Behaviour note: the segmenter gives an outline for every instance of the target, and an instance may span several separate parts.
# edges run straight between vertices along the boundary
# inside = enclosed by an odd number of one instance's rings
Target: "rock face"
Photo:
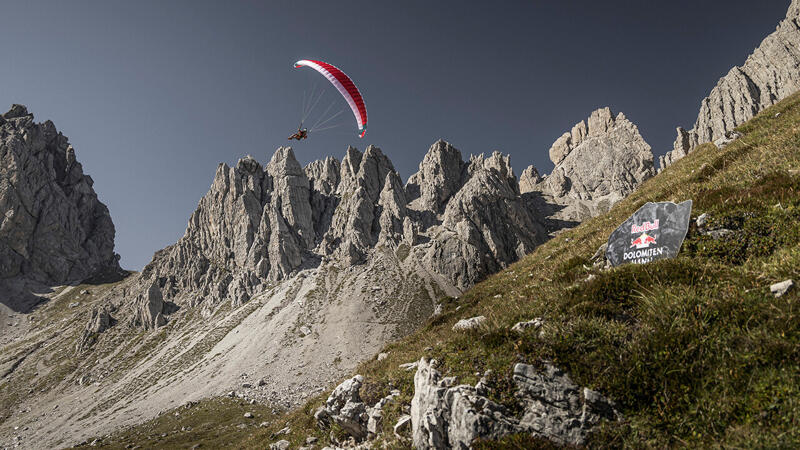
[[[475,282],[517,260],[546,240],[545,229],[540,219],[522,197],[508,157],[496,152],[486,159],[483,155],[471,158],[467,163],[460,162],[460,152],[440,140],[432,146],[416,174],[412,175],[406,187],[408,202],[407,208],[412,228],[424,235],[428,241],[423,260],[427,267],[461,289],[467,288]],[[421,186],[420,193],[417,198],[417,186]]]
[[[532,165],[523,172],[519,183],[523,194],[536,193],[561,206],[560,218],[580,221],[592,216],[605,212],[615,203],[634,191],[641,183],[655,174],[651,148],[643,139],[636,126],[621,113],[615,116],[608,107],[595,110],[586,121],[581,121],[555,141],[549,152],[555,166],[551,174],[542,178]]]
[[[250,156],[239,161],[235,167],[220,165],[209,190],[190,219],[185,235],[174,245],[158,252],[141,273],[141,292],[158,283],[163,298],[179,305],[214,305],[227,300],[239,306],[271,284],[289,278],[301,270],[328,262],[344,267],[361,264],[378,248],[405,249],[430,271],[460,290],[528,253],[545,239],[543,228],[523,200],[508,157],[496,152],[488,158],[480,156],[464,162],[459,151],[441,140],[432,146],[419,168],[404,187],[391,162],[377,147],[369,146],[363,154],[350,146],[341,163],[333,158],[313,162],[304,169],[298,163],[291,148],[279,148],[265,168]],[[148,319],[140,323],[156,323]]]
[[[97,335],[105,331],[113,325],[114,321],[113,317],[111,315],[111,309],[106,305],[93,308],[90,314],[89,320],[86,325],[81,338],[76,345],[76,351],[80,352],[90,347],[95,342]]]
[[[57,131],[53,122],[35,123],[33,115],[22,105],[13,105],[11,110],[0,116],[0,279],[22,276],[48,284],[61,284],[85,279],[109,270],[119,271],[118,256],[113,252],[115,230],[107,208],[98,199],[93,189],[93,179],[84,173],[67,138]]]
[[[587,435],[601,419],[616,420],[619,416],[612,403],[596,392],[576,385],[564,372],[546,362],[542,371],[530,365],[516,364],[513,375],[522,412],[519,416],[513,415],[503,406],[488,399],[485,377],[475,387],[467,385],[455,385],[455,378],[443,378],[434,367],[436,363],[423,358],[414,379],[415,390],[411,405],[411,414],[413,442],[416,449],[439,448],[469,449],[476,438],[495,440],[505,435],[516,433],[528,433],[562,444],[578,446],[584,444]]]
[[[137,298],[133,305],[134,311],[131,325],[138,326],[148,329],[153,329],[165,324],[166,322],[164,315],[164,304],[162,295],[157,282],[152,282],[147,290]]]
[[[662,169],[683,157],[699,145],[726,137],[726,133],[755,116],[762,110],[774,104],[800,89],[800,0],[792,0],[785,19],[778,24],[776,31],[766,37],[741,66],[734,67],[723,77],[701,103],[701,107],[693,128],[688,131],[678,127],[678,134],[672,151],[667,153],[659,162]]]

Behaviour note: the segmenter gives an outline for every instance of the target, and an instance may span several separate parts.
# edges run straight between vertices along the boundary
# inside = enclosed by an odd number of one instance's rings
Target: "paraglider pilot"
[[[298,128],[298,130],[295,134],[291,135],[288,139],[289,140],[295,139],[299,141],[308,137],[308,129],[306,128]]]

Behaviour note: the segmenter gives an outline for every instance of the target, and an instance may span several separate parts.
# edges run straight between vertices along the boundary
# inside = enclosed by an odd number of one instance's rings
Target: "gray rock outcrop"
[[[558,444],[583,445],[588,434],[602,419],[615,420],[619,417],[612,403],[595,391],[577,386],[564,372],[545,362],[543,370],[538,370],[533,366],[519,363],[515,366],[513,375],[522,412],[521,415],[513,415],[503,406],[488,399],[486,380],[482,379],[476,386],[456,385],[454,378],[443,378],[435,368],[436,362],[422,358],[414,378],[415,390],[411,405],[411,415],[413,442],[416,449],[441,448],[468,449],[476,438],[495,440],[512,433],[527,433],[550,440]]]
[[[106,304],[101,306],[92,308],[89,318],[83,333],[76,346],[76,351],[80,352],[92,346],[96,340],[97,335],[105,331],[113,325],[114,320],[111,315],[112,309]]]
[[[108,307],[101,307],[97,308],[93,308],[91,312],[89,321],[86,326],[86,330],[90,333],[101,333],[110,327],[112,322],[112,318]]]
[[[318,426],[324,430],[329,429],[332,424],[336,424],[357,442],[361,442],[368,438],[374,438],[380,431],[383,418],[383,408],[396,397],[400,395],[400,390],[394,390],[387,396],[381,399],[373,407],[368,407],[360,397],[359,391],[364,381],[363,375],[356,375],[337,386],[327,399],[326,404],[316,410],[314,416]]]
[[[406,187],[410,201],[407,207],[422,233],[431,237],[424,258],[425,264],[433,271],[444,276],[457,287],[464,289],[489,274],[497,271],[530,252],[547,239],[544,227],[536,214],[522,197],[508,157],[496,152],[486,159],[483,155],[471,157],[468,163],[461,162],[459,151],[440,141],[432,146],[416,174],[412,175]],[[414,199],[418,180],[425,180],[423,194]],[[447,177],[438,177],[442,173],[448,173]],[[456,173],[460,173],[460,178],[454,178]]]
[[[462,319],[457,322],[452,328],[453,331],[469,331],[476,330],[482,328],[487,320],[485,316],[478,316],[467,319]]]
[[[93,188],[93,179],[84,173],[81,164],[76,160],[75,151],[68,139],[59,132],[51,121],[35,124],[33,115],[22,105],[13,105],[11,110],[0,116],[0,280],[20,276],[49,284],[58,284],[80,281],[108,271],[119,271],[118,256],[114,252],[115,229],[106,206],[100,202]]]
[[[611,206],[628,195],[647,179],[655,175],[651,148],[643,139],[636,126],[621,113],[615,116],[608,107],[593,111],[587,121],[581,121],[555,141],[549,152],[555,166],[551,174],[542,177],[533,166],[527,168],[520,179],[521,194],[536,193],[545,197],[549,202],[561,205],[560,218],[580,221],[609,210]]]
[[[133,304],[134,311],[131,323],[134,326],[138,326],[147,329],[154,329],[165,324],[166,320],[164,316],[164,304],[162,294],[157,282],[153,281],[145,292],[140,295]]]
[[[327,399],[325,406],[319,408],[315,413],[315,418],[319,427],[327,430],[332,423],[336,423],[343,430],[358,441],[362,441],[367,437],[369,416],[367,412],[367,407],[361,399],[359,391],[364,381],[363,375],[356,375],[337,386]]]
[[[800,89],[800,16],[800,0],[793,0],[788,9],[785,19],[780,22],[775,31],[766,37],[754,51],[750,54],[742,65],[733,67],[716,85],[702,102],[694,127],[688,131],[681,128],[677,129],[678,134],[672,150],[660,159],[660,169],[667,167],[687,154],[700,144],[716,141],[766,108],[778,102]]]

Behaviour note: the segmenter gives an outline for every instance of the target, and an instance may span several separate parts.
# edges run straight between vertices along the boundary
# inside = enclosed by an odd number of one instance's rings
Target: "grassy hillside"
[[[778,299],[769,293],[769,285],[790,278],[800,282],[800,95],[796,95],[767,110],[738,129],[745,135],[721,151],[712,144],[704,145],[645,184],[606,215],[590,220],[546,243],[519,262],[479,284],[458,299],[448,299],[445,312],[411,336],[386,348],[389,358],[362,363],[357,372],[367,377],[361,396],[370,404],[397,387],[403,395],[385,409],[384,434],[390,445],[403,447],[392,436],[391,428],[413,396],[413,374],[397,366],[427,356],[442,360],[441,372],[464,383],[476,383],[478,374],[492,368],[495,401],[512,404],[511,368],[515,362],[534,363],[546,359],[567,370],[577,383],[597,390],[615,400],[627,420],[604,424],[593,437],[593,446],[800,447],[800,296],[797,288]],[[708,212],[710,228],[726,228],[733,231],[719,240],[700,234],[693,223],[679,257],[642,266],[628,265],[605,271],[593,267],[590,258],[613,230],[645,202],[694,200],[693,216]],[[270,419],[269,426],[215,430],[215,437],[245,448],[259,448],[284,437],[299,446],[307,436],[329,439],[313,425],[312,411],[328,396],[326,392],[297,411]],[[148,447],[171,446],[160,434],[212,420],[217,413],[229,418],[243,414],[251,406],[227,401],[195,419],[167,414],[142,426],[103,439],[104,444],[121,447],[148,434]],[[483,332],[457,333],[450,329],[457,320],[484,314],[490,324]],[[509,331],[516,322],[537,317],[545,318],[543,329],[521,336]],[[488,447],[540,445],[526,436],[510,436],[502,442],[484,443]],[[184,432],[180,444],[205,441],[209,431]],[[275,433],[288,424],[291,432],[278,437]]]

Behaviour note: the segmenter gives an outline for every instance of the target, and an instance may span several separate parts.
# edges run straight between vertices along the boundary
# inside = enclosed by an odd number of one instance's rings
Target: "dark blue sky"
[[[789,0],[668,1],[390,2],[282,2],[30,1],[4,2],[0,14],[0,108],[4,110],[13,103],[25,103],[40,121],[50,118],[71,141],[101,200],[109,206],[117,231],[116,247],[124,267],[139,270],[156,250],[176,241],[183,234],[188,218],[209,186],[218,162],[232,164],[248,153],[265,163],[297,125],[309,75],[291,67],[295,59],[318,59],[335,64],[349,74],[361,89],[369,111],[369,132],[359,141],[349,112],[347,126],[311,136],[309,140],[293,146],[301,164],[329,155],[341,158],[347,145],[375,144],[388,154],[405,180],[414,171],[430,145],[439,137],[450,141],[466,155],[497,150],[510,154],[517,175],[530,163],[546,173],[552,169],[547,150],[558,136],[602,105],[624,113],[637,125],[658,156],[671,148],[676,125],[692,126],[701,100],[732,66],[740,64],[785,15]]]

